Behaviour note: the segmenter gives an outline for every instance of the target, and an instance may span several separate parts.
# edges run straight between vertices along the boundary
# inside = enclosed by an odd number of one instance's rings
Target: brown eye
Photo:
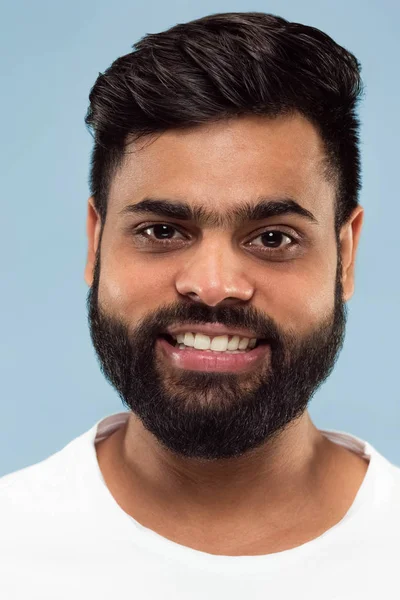
[[[173,230],[177,231],[176,228],[166,224],[158,224],[147,228],[145,231],[152,229],[154,230],[154,234],[156,239],[169,239],[169,235],[173,235]]]
[[[292,246],[298,242],[291,236],[279,230],[271,230],[264,232],[255,238],[256,239],[260,238],[262,242],[261,249],[264,245],[267,249],[280,249],[282,242],[282,238],[286,238],[290,242],[285,246]],[[251,243],[252,246],[257,246],[253,243]]]
[[[175,226],[164,223],[157,223],[152,225],[148,225],[143,227],[137,231],[134,231],[134,236],[139,240],[141,244],[146,244],[161,247],[167,247],[173,245],[175,241],[181,241],[186,238]],[[250,246],[259,250],[265,253],[277,254],[291,250],[294,246],[300,245],[295,237],[277,229],[264,231],[253,240],[261,239],[261,245],[254,243],[254,241],[249,242]],[[174,237],[175,232],[182,236],[181,239]],[[290,242],[282,245],[284,238]]]
[[[171,225],[160,223],[156,223],[158,224],[145,226],[133,234],[146,243],[147,240],[150,244],[157,245],[166,245],[174,241],[173,236],[175,232],[179,233],[177,228]],[[152,230],[155,232],[152,234],[146,233],[150,231]]]

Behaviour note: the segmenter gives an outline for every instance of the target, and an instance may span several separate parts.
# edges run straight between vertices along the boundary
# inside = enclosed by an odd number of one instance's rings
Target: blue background
[[[400,322],[399,317],[400,201],[398,193],[400,119],[399,114],[399,72],[400,44],[397,30],[400,17],[400,5],[392,1],[252,1],[128,1],[119,0],[15,1],[2,4],[0,21],[1,115],[1,229],[0,244],[2,292],[0,298],[2,323],[1,330],[0,476],[35,463],[57,451],[108,414],[126,410],[117,395],[101,374],[90,339],[86,310],[87,287],[83,276],[86,257],[86,220],[89,160],[93,140],[84,124],[89,92],[99,73],[104,71],[117,57],[131,51],[131,46],[143,35],[216,12],[261,11],[320,28],[359,57],[367,93],[359,109],[362,125],[363,186],[360,201],[366,212],[358,254],[355,295],[349,303],[349,317],[345,345],[332,375],[314,396],[309,410],[317,427],[348,432],[367,440],[392,462],[400,464],[400,400],[398,391]]]

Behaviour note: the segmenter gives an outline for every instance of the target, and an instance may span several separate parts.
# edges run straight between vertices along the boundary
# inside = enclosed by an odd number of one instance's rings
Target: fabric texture
[[[224,556],[209,554],[176,543],[143,526],[120,508],[107,488],[98,464],[95,445],[125,423],[130,413],[124,412],[108,416],[45,460],[0,478],[0,600],[117,600],[122,599],[149,600],[242,600],[246,598],[253,600],[289,600],[296,598],[311,600],[368,600],[400,598],[399,566],[400,562],[400,468],[392,464],[367,442],[347,433],[330,430],[320,430],[329,439],[370,460],[367,473],[352,505],[343,519],[319,537],[293,549],[261,556]]]

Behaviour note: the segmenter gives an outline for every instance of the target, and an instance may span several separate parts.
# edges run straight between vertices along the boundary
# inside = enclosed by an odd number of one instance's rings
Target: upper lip
[[[164,332],[173,335],[189,332],[196,333],[200,333],[211,337],[215,336],[224,335],[232,336],[237,335],[241,337],[261,339],[257,335],[244,329],[240,329],[230,328],[218,323],[213,324],[209,324],[199,325],[191,324],[171,326]]]

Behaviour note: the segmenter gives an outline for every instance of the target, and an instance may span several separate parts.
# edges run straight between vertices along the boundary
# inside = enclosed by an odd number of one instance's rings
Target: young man
[[[311,397],[332,372],[345,338],[346,302],[353,296],[356,252],[362,228],[363,210],[358,201],[360,170],[356,105],[362,89],[358,60],[321,31],[260,12],[212,15],[142,39],[131,53],[116,60],[92,87],[86,123],[95,131],[87,220],[88,250],[85,279],[90,288],[88,299],[90,333],[102,371],[129,411],[108,416],[45,461],[6,476],[0,481],[1,557],[0,597],[5,598],[44,598],[237,599],[354,599],[396,598],[399,524],[400,471],[367,442],[349,434],[316,429],[307,410]]]

